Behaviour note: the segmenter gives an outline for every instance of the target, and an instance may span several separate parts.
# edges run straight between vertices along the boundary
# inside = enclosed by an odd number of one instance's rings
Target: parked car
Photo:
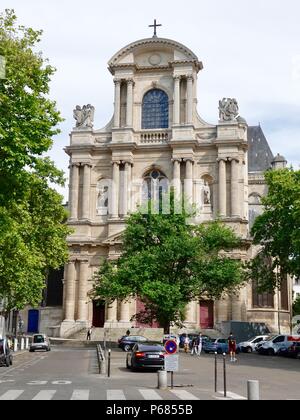
[[[180,343],[180,339],[178,335],[172,334],[165,334],[163,337],[163,345],[168,341],[175,341],[179,347]]]
[[[249,340],[242,342],[237,345],[237,348],[242,352],[249,353],[253,353],[251,352],[255,351],[256,345],[263,342],[263,341],[267,340],[269,336],[267,335],[260,335],[262,336],[257,336]]]
[[[128,352],[138,343],[145,343],[149,341],[148,339],[142,336],[129,336],[128,335],[121,337],[118,341],[118,347],[122,349],[124,351]]]
[[[292,335],[277,335],[272,337],[268,340],[264,341],[261,345],[257,350],[259,354],[277,355],[277,354],[292,346],[294,342],[299,342],[300,344],[300,335],[290,336]]]
[[[203,351],[206,353],[213,353],[217,352],[218,354],[227,353],[228,353],[229,348],[227,339],[219,338],[213,341],[208,341],[204,342],[203,347]]]
[[[199,337],[199,334],[195,333],[188,334],[184,333],[179,336],[180,344],[179,343],[180,348],[184,348],[184,341],[186,337],[187,334],[189,338],[189,344],[191,349],[192,343],[194,339]],[[202,345],[204,346],[205,343],[212,340],[209,336],[205,335],[202,335]]]
[[[50,351],[51,349],[50,342],[46,335],[44,334],[37,334],[33,335],[29,350],[30,352],[34,352],[37,350],[41,350]]]
[[[287,357],[296,358],[300,359],[300,343],[298,342],[293,342],[291,346],[287,348],[283,348],[279,349],[278,354],[279,356],[283,356]]]
[[[11,365],[12,365],[13,361],[11,350],[9,346],[8,341],[7,339],[0,339],[0,364],[5,366],[8,367]]]
[[[145,344],[140,343],[136,343],[133,348],[131,352],[127,354],[126,361],[126,367],[133,370],[140,369],[160,369],[164,367],[165,348],[159,343],[152,343],[150,342]]]

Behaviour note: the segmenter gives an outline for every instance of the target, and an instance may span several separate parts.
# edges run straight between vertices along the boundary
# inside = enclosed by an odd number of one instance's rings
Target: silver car
[[[256,350],[256,348],[257,344],[261,343],[269,338],[269,336],[267,335],[260,335],[262,336],[257,336],[247,341],[239,343],[238,346],[241,352],[251,353]]]
[[[37,350],[42,350],[49,351],[51,350],[50,343],[50,342],[46,335],[42,334],[36,334],[32,337],[32,341],[30,345],[29,351],[32,352],[36,351]]]

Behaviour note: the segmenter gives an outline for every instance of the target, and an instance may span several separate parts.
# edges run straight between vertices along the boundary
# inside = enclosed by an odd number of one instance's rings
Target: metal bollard
[[[224,376],[224,396],[226,399],[227,395],[227,385],[226,368],[226,353],[223,353],[223,360]]]
[[[106,373],[106,362],[104,358],[102,361],[101,359],[100,366],[100,373],[103,375],[107,374]]]
[[[18,339],[16,338],[14,338],[14,352],[17,352],[18,350]]]
[[[167,372],[164,370],[160,370],[162,371],[158,371],[158,389],[167,389],[168,387],[168,381]]]
[[[248,381],[247,383],[247,387],[248,393],[247,391],[248,399],[249,400],[260,400],[260,392],[259,381]]]
[[[20,350],[24,350],[25,346],[24,338],[22,337],[21,339]]]
[[[217,352],[215,352],[215,373],[214,371],[215,377],[215,393],[217,393]]]
[[[25,342],[25,349],[28,350],[29,348],[29,339],[30,338],[26,337]]]
[[[109,349],[108,354],[108,376],[110,379],[111,369],[111,349]]]

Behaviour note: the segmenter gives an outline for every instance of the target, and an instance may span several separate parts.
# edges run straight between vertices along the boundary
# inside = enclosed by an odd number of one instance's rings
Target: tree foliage
[[[254,240],[254,244],[261,246],[260,252],[249,265],[249,276],[256,280],[259,287],[262,291],[271,291],[280,286],[287,275],[300,277],[300,171],[295,171],[292,169],[284,169],[282,170],[270,171],[265,174],[266,181],[268,186],[268,195],[262,199],[264,207],[264,213],[257,218],[252,229],[252,233]]]
[[[5,58],[6,65],[4,78],[0,79],[0,297],[6,298],[7,309],[22,309],[26,304],[36,305],[40,303],[47,273],[50,268],[59,268],[67,259],[67,248],[65,239],[69,231],[65,224],[66,213],[62,205],[62,197],[51,187],[49,183],[64,185],[63,173],[44,155],[52,145],[52,137],[59,132],[56,125],[62,120],[56,108],[56,104],[48,98],[50,80],[54,70],[43,57],[41,53],[35,51],[42,32],[16,25],[17,19],[13,10],[6,10],[0,17],[0,55]]]
[[[217,222],[198,226],[187,224],[188,214],[176,214],[171,207],[171,212],[167,214],[152,214],[141,211],[130,216],[123,237],[123,253],[119,260],[114,262],[105,261],[96,277],[96,283],[93,296],[111,302],[118,298],[124,300],[138,297],[145,306],[145,310],[135,317],[144,324],[156,320],[168,332],[171,323],[181,325],[185,317],[185,308],[189,302],[202,298],[220,298],[224,292],[233,292],[238,289],[243,281],[243,273],[241,261],[229,258],[226,252],[240,245],[238,239],[232,230]]]
[[[299,316],[300,314],[300,294],[295,301],[293,305],[293,316]]]

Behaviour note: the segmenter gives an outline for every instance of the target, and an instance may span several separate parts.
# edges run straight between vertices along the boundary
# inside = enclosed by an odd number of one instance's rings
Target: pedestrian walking
[[[196,337],[195,336],[192,340],[192,344],[191,355],[193,356],[195,353],[197,356],[198,344],[198,338]]]
[[[198,340],[197,352],[198,356],[201,356],[202,351],[202,347],[203,341],[202,333],[200,332],[198,338],[197,342]]]
[[[234,337],[232,332],[231,332],[229,337],[228,338],[228,344],[230,356],[231,359],[230,360],[231,362],[235,362],[237,361],[236,356],[236,341],[235,337]]]
[[[190,341],[188,336],[187,334],[184,340],[184,352],[187,353],[188,353],[189,349],[189,345]]]
[[[92,335],[92,327],[90,327],[87,332],[87,341],[91,341]]]

